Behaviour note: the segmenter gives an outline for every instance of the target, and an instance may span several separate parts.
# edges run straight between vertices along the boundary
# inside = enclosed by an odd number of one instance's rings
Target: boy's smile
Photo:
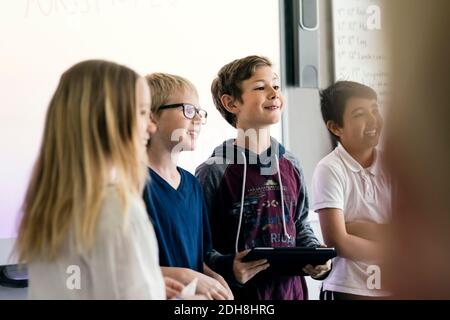
[[[275,111],[280,109],[280,106],[272,105],[264,108],[270,111]]]
[[[198,128],[198,130],[194,129],[189,129],[187,132],[188,135],[192,137],[191,138],[194,140],[197,139],[198,136],[200,131]]]
[[[376,130],[369,130],[371,131],[366,131],[365,134],[366,135],[374,137],[378,134],[378,131]]]

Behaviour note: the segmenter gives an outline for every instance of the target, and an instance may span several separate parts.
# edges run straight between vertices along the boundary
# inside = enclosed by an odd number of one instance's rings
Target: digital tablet
[[[309,264],[313,266],[325,264],[329,260],[337,256],[335,248],[307,248],[297,247],[287,248],[255,247],[241,260],[246,262],[263,259],[267,259],[270,265],[270,269],[278,274],[287,275],[304,275],[303,268]]]

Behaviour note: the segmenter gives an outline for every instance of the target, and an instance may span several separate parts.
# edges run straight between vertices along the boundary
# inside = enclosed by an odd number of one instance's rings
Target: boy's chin
[[[265,126],[275,125],[281,121],[281,114],[278,116],[273,116],[269,118],[264,120],[265,121],[261,121],[260,125]]]
[[[365,142],[366,147],[370,148],[374,148],[378,146],[380,141],[380,138],[379,137],[376,137],[372,138]]]
[[[271,124],[275,124],[281,121],[282,113],[281,111],[273,115],[272,116],[270,120],[273,123]]]
[[[197,147],[197,141],[195,140],[187,139],[187,141],[183,141],[181,145],[180,144],[181,151],[195,151],[195,150]]]

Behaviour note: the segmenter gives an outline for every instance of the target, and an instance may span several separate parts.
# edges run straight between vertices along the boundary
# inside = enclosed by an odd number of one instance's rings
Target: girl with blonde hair
[[[146,81],[131,69],[111,62],[96,60],[91,60],[76,64],[64,73],[52,98],[47,113],[43,140],[26,195],[16,247],[19,261],[28,264],[30,281],[29,294],[30,299],[166,299],[164,281],[159,267],[157,242],[153,228],[148,218],[141,196],[146,177],[145,150],[148,138],[150,95]]]

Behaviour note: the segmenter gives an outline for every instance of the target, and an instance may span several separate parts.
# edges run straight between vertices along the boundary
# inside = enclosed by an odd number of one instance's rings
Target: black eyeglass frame
[[[176,104],[164,105],[159,107],[157,111],[161,110],[174,108],[183,107],[183,114],[186,118],[190,120],[194,119],[197,114],[199,115],[202,120],[202,125],[206,124],[208,114],[206,110],[197,107],[191,104],[187,103],[178,103]],[[194,108],[195,112],[196,112],[193,117],[188,117],[186,113],[186,106],[190,106]],[[203,116],[201,113],[202,111],[204,114]]]

